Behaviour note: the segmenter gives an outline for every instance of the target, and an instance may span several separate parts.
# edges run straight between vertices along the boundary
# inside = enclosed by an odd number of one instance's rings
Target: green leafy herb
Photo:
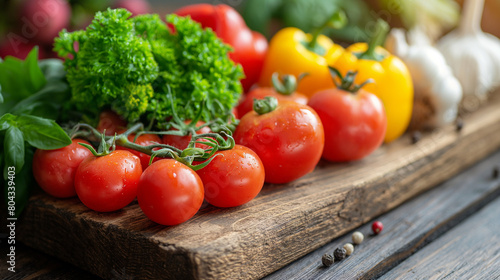
[[[6,183],[5,191],[7,191],[8,167],[15,167],[16,205],[16,216],[20,214],[28,199],[29,191],[33,184],[33,178],[31,168],[31,162],[35,148],[46,149],[56,149],[71,144],[71,139],[54,120],[59,117],[61,106],[70,99],[69,87],[65,79],[65,72],[61,61],[56,59],[46,60],[38,62],[38,49],[34,48],[24,61],[8,56],[4,61],[0,61],[0,84],[2,99],[0,103],[0,142],[3,150],[0,156],[0,167],[3,167],[3,175]]]
[[[242,91],[239,80],[244,77],[241,67],[234,64],[227,55],[231,48],[225,44],[209,29],[202,29],[201,25],[188,18],[184,18],[174,15],[167,16],[166,20],[175,28],[175,32],[171,32],[165,23],[156,15],[141,15],[131,18],[128,11],[121,9],[109,9],[104,12],[98,12],[91,24],[85,31],[72,32],[62,31],[55,41],[55,49],[61,57],[65,58],[65,67],[72,92],[72,101],[80,111],[85,112],[92,117],[105,108],[110,108],[130,121],[135,121],[142,117],[144,121],[149,123],[154,117],[160,121],[172,117],[171,101],[167,95],[167,84],[172,88],[175,108],[184,108],[178,114],[181,119],[193,119],[199,110],[203,110],[202,115],[206,121],[228,115],[231,109],[237,102]],[[205,101],[205,108],[200,108],[201,101]],[[78,44],[78,52],[74,49]]]

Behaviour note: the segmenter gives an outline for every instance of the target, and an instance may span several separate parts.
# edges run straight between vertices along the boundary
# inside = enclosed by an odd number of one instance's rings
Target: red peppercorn
[[[376,235],[380,233],[383,229],[383,225],[380,221],[376,221],[372,223],[372,229],[374,234]]]

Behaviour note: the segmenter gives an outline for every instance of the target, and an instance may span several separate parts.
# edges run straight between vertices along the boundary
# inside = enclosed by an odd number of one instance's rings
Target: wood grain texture
[[[113,278],[112,271],[123,271],[137,279],[254,279],[262,277],[311,252],[347,232],[441,182],[500,148],[500,100],[497,98],[481,110],[465,118],[465,128],[458,134],[452,125],[427,135],[415,145],[410,145],[407,137],[382,148],[363,161],[346,164],[321,163],[314,172],[288,185],[267,185],[256,199],[243,206],[230,209],[218,209],[208,205],[186,223],[173,227],[159,226],[148,220],[142,213],[137,204],[132,204],[120,211],[104,214],[93,212],[74,199],[60,200],[41,194],[32,197],[20,225],[18,238],[30,246],[58,257],[105,278]]]
[[[500,279],[500,273],[500,232],[500,198],[496,200],[474,215],[436,240],[384,275],[381,279]]]
[[[15,273],[8,271],[2,256],[2,263],[0,266],[0,279],[7,280],[50,280],[61,279],[84,280],[99,280],[100,278],[80,270],[73,266],[61,262],[54,258],[20,244],[16,244],[16,260]],[[117,279],[125,279],[120,277],[119,272],[115,272]],[[2,246],[2,253],[6,251]]]
[[[394,210],[377,218],[384,224],[384,231],[377,236],[371,236],[371,222],[355,230],[365,233],[365,241],[360,245],[355,247],[353,255],[341,262],[336,263],[330,268],[323,267],[321,260],[322,255],[326,253],[332,254],[336,247],[341,247],[346,243],[351,243],[351,232],[266,277],[265,280],[290,279],[374,279],[382,275],[437,238],[442,234],[465,220],[479,209],[500,196],[500,179],[492,177],[493,166],[500,165],[500,150],[490,157],[439,186],[413,199]],[[459,245],[473,250],[480,247],[472,242]],[[491,216],[490,220],[498,220],[497,216]],[[500,231],[495,235],[500,239]]]

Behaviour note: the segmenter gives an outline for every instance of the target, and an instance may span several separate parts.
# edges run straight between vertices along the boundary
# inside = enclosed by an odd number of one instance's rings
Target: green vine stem
[[[138,130],[143,128],[143,125],[139,123],[132,126],[125,132],[121,134],[113,136],[106,136],[105,133],[101,133],[91,126],[87,124],[77,124],[73,129],[72,138],[78,137],[87,139],[91,141],[95,142],[96,138],[100,138],[101,140],[98,151],[95,150],[93,146],[83,143],[78,143],[90,150],[94,156],[104,156],[114,151],[116,145],[143,153],[151,156],[150,165],[155,157],[172,158],[186,165],[196,171],[204,167],[212,161],[217,151],[222,150],[232,149],[235,144],[234,140],[231,135],[223,131],[219,133],[195,134],[186,149],[182,150],[172,146],[163,144],[156,144],[145,146],[140,145],[128,139],[128,136],[135,133],[139,134]],[[207,149],[203,149],[195,147],[196,143],[203,144],[210,147]],[[193,162],[203,162],[194,166]],[[142,131],[142,133],[153,133],[151,132],[146,132]],[[199,141],[202,139],[206,141]]]

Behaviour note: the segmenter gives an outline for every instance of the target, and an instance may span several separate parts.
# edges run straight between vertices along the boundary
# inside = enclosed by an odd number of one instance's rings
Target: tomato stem
[[[274,111],[277,107],[278,106],[278,102],[276,98],[271,96],[267,96],[262,99],[259,99],[255,98],[253,102],[253,109],[257,114],[261,115]]]
[[[290,95],[296,91],[298,84],[302,79],[308,75],[310,74],[308,73],[301,73],[297,79],[294,75],[287,75],[289,74],[282,75],[280,80],[280,78],[279,73],[275,72],[272,76],[271,80],[275,91],[283,95]]]
[[[370,83],[374,83],[374,79],[369,79],[358,85],[354,83],[357,72],[349,71],[347,72],[345,76],[341,76],[343,75],[336,68],[329,66],[330,73],[332,77],[332,79],[337,88],[347,91],[354,94],[359,91],[362,87]],[[340,80],[340,85],[338,82],[336,78],[337,76]]]

